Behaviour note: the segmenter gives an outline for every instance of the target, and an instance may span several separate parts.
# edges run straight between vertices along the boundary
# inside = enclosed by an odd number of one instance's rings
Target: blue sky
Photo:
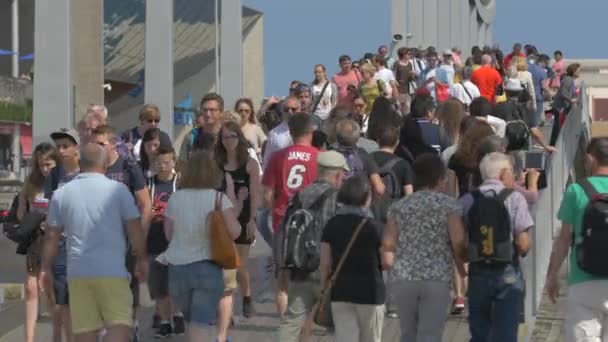
[[[343,53],[361,57],[366,52],[374,52],[380,44],[387,42],[390,36],[390,0],[307,0],[303,1],[285,0],[244,0],[244,4],[264,12],[265,18],[265,95],[285,95],[291,80],[311,81],[313,66],[318,63],[326,64],[330,76],[338,70],[337,57]],[[600,0],[498,0],[494,39],[505,51],[516,41],[533,43],[542,50],[550,53],[556,49],[562,49],[566,57],[583,58],[608,58],[608,44],[603,43],[605,36],[597,30],[603,30],[601,23],[605,23],[608,10],[608,1]]]

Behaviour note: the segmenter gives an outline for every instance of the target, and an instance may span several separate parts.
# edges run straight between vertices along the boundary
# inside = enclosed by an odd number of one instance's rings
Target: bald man
[[[501,86],[503,81],[502,78],[498,72],[492,65],[492,56],[485,54],[482,57],[482,62],[481,67],[474,71],[470,79],[479,89],[481,96],[486,98],[490,103],[495,104],[495,101],[497,93],[497,89]]]
[[[133,298],[129,285],[129,274],[125,266],[125,254],[127,250],[127,240],[124,233],[126,231],[137,258],[136,273],[140,281],[144,281],[147,274],[148,261],[146,257],[144,236],[140,220],[140,214],[127,187],[123,184],[109,179],[104,174],[108,159],[107,151],[99,145],[88,143],[81,149],[80,163],[81,173],[54,193],[50,205],[47,220],[46,238],[42,254],[42,269],[40,277],[43,288],[50,290],[52,279],[51,269],[60,237],[64,234],[67,241],[67,274],[72,322],[72,328],[77,342],[96,342],[99,329],[106,328],[106,340],[125,342],[129,340],[129,329],[132,324],[132,306]]]

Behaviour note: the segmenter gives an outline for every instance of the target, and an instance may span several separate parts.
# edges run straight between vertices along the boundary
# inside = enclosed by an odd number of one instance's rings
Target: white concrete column
[[[146,0],[146,15],[145,64],[145,102],[155,104],[159,107],[161,114],[161,121],[158,127],[164,131],[173,139],[174,135],[173,122],[174,105],[173,102],[173,89],[174,85],[173,70],[173,26],[174,20],[173,9],[174,11],[173,1],[163,0]]]
[[[11,50],[15,53],[12,57],[12,76],[16,78],[19,77],[19,31],[19,0],[12,0],[11,7],[12,19],[11,17],[12,27],[12,31]]]
[[[11,149],[12,149],[12,154],[15,156],[13,160],[13,171],[19,180],[20,176],[21,164],[21,136],[20,123],[15,123],[14,126],[13,137]]]
[[[408,33],[407,26],[407,4],[408,0],[391,0],[391,39],[396,34],[402,35],[403,39],[395,45],[395,51],[406,44],[406,37]]]
[[[72,127],[73,110],[72,93],[71,48],[70,25],[71,19],[70,0],[37,0],[35,8],[35,45],[34,78],[33,131],[33,145],[50,140],[49,134],[53,131],[62,128]]]
[[[220,0],[220,38],[220,81],[219,90],[225,102],[226,109],[232,108],[236,100],[242,96],[242,16],[242,0]]]

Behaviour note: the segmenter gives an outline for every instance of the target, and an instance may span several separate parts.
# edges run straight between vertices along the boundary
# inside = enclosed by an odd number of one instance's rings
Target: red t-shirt
[[[473,72],[470,79],[479,89],[481,96],[485,98],[492,103],[495,103],[496,91],[498,86],[502,83],[502,79],[498,71],[491,67],[487,66],[482,66]]]
[[[272,216],[273,231],[277,231],[285,215],[289,201],[293,195],[314,181],[317,175],[317,156],[319,152],[315,147],[300,145],[292,145],[274,153],[271,157],[267,167],[263,175],[262,184],[265,186],[274,190],[274,200]]]

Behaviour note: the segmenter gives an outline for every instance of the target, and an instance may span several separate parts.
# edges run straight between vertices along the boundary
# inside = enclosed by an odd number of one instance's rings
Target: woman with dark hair
[[[565,116],[567,115],[574,104],[578,102],[575,80],[576,78],[580,77],[580,71],[581,65],[578,63],[571,63],[566,69],[566,74],[562,75],[560,83],[560,87],[554,98],[552,111],[554,116],[550,142],[551,147],[555,145],[562,125],[565,120]]]
[[[238,123],[228,121],[222,125],[218,136],[219,140],[215,149],[215,158],[220,169],[226,173],[221,189],[226,190],[227,179],[230,177],[234,183],[235,189],[235,194],[239,194],[239,198],[245,197],[238,219],[241,226],[241,233],[235,241],[241,262],[236,274],[236,279],[240,287],[243,298],[243,315],[250,318],[254,311],[252,305],[250,281],[247,262],[249,255],[249,249],[255,238],[256,224],[256,217],[261,190],[260,170],[258,164],[250,155],[248,151],[249,145]],[[226,315],[229,319],[232,306],[232,291],[226,291],[220,305],[220,311],[231,309]],[[226,285],[227,290],[230,286]]]
[[[457,150],[448,162],[448,167],[455,172],[458,180],[459,188],[459,195],[462,196],[466,194],[481,183],[479,171],[478,150],[480,141],[486,137],[494,135],[494,132],[488,124],[482,122],[478,122],[468,129],[464,135],[460,139]]]
[[[385,97],[378,97],[372,107],[369,117],[367,133],[367,137],[372,140],[377,141],[383,128],[389,126],[395,127],[400,125],[402,121],[401,116],[395,109],[392,102]]]
[[[241,98],[236,101],[234,110],[239,116],[241,129],[244,135],[254,149],[257,155],[261,155],[261,149],[267,138],[262,129],[257,123],[256,120],[254,106],[252,100],[248,98]]]
[[[415,192],[393,204],[388,211],[388,221],[384,231],[382,246],[384,267],[392,268],[393,281],[391,289],[395,296],[401,329],[401,341],[441,341],[447,316],[455,263],[460,274],[465,275],[464,262],[466,251],[466,235],[461,215],[462,210],[456,199],[443,193],[446,185],[446,167],[437,154],[425,154],[417,158],[413,165],[415,176]]]
[[[153,128],[147,130],[143,135],[141,144],[142,148],[142,152],[140,156],[140,165],[145,177],[149,178],[153,177],[155,173],[154,168],[154,162],[156,155],[157,150],[161,147],[167,148],[172,146],[171,142],[166,140],[166,138],[159,128]]]
[[[380,342],[382,334],[386,290],[382,276],[381,256],[381,239],[378,228],[370,209],[372,190],[366,177],[356,176],[345,180],[338,194],[337,200],[341,205],[336,212],[336,216],[330,219],[323,230],[321,241],[321,288],[324,288],[326,282],[334,271],[359,225],[363,224],[359,233],[355,238],[351,249],[338,273],[331,291],[331,308],[335,326],[336,342]]]
[[[312,105],[311,113],[318,116],[322,120],[326,120],[328,117],[330,112],[337,104],[337,100],[338,90],[336,84],[330,81],[327,76],[326,67],[322,64],[317,64],[314,68],[315,77],[311,85]]]
[[[17,220],[21,221],[28,211],[47,213],[49,201],[44,196],[44,185],[45,179],[60,162],[59,156],[54,146],[49,143],[41,143],[35,147],[31,159],[32,163],[31,172],[25,180],[23,187],[18,195]],[[19,249],[23,248],[26,253],[26,269],[27,273],[25,283],[25,342],[34,342],[36,322],[38,315],[39,301],[41,292],[39,290],[39,278],[41,250],[42,230],[36,230],[29,240],[33,242],[28,246],[24,244],[19,244]],[[61,336],[61,330],[53,332],[53,336]],[[54,330],[57,330],[55,323]],[[50,308],[54,303],[50,303]]]

